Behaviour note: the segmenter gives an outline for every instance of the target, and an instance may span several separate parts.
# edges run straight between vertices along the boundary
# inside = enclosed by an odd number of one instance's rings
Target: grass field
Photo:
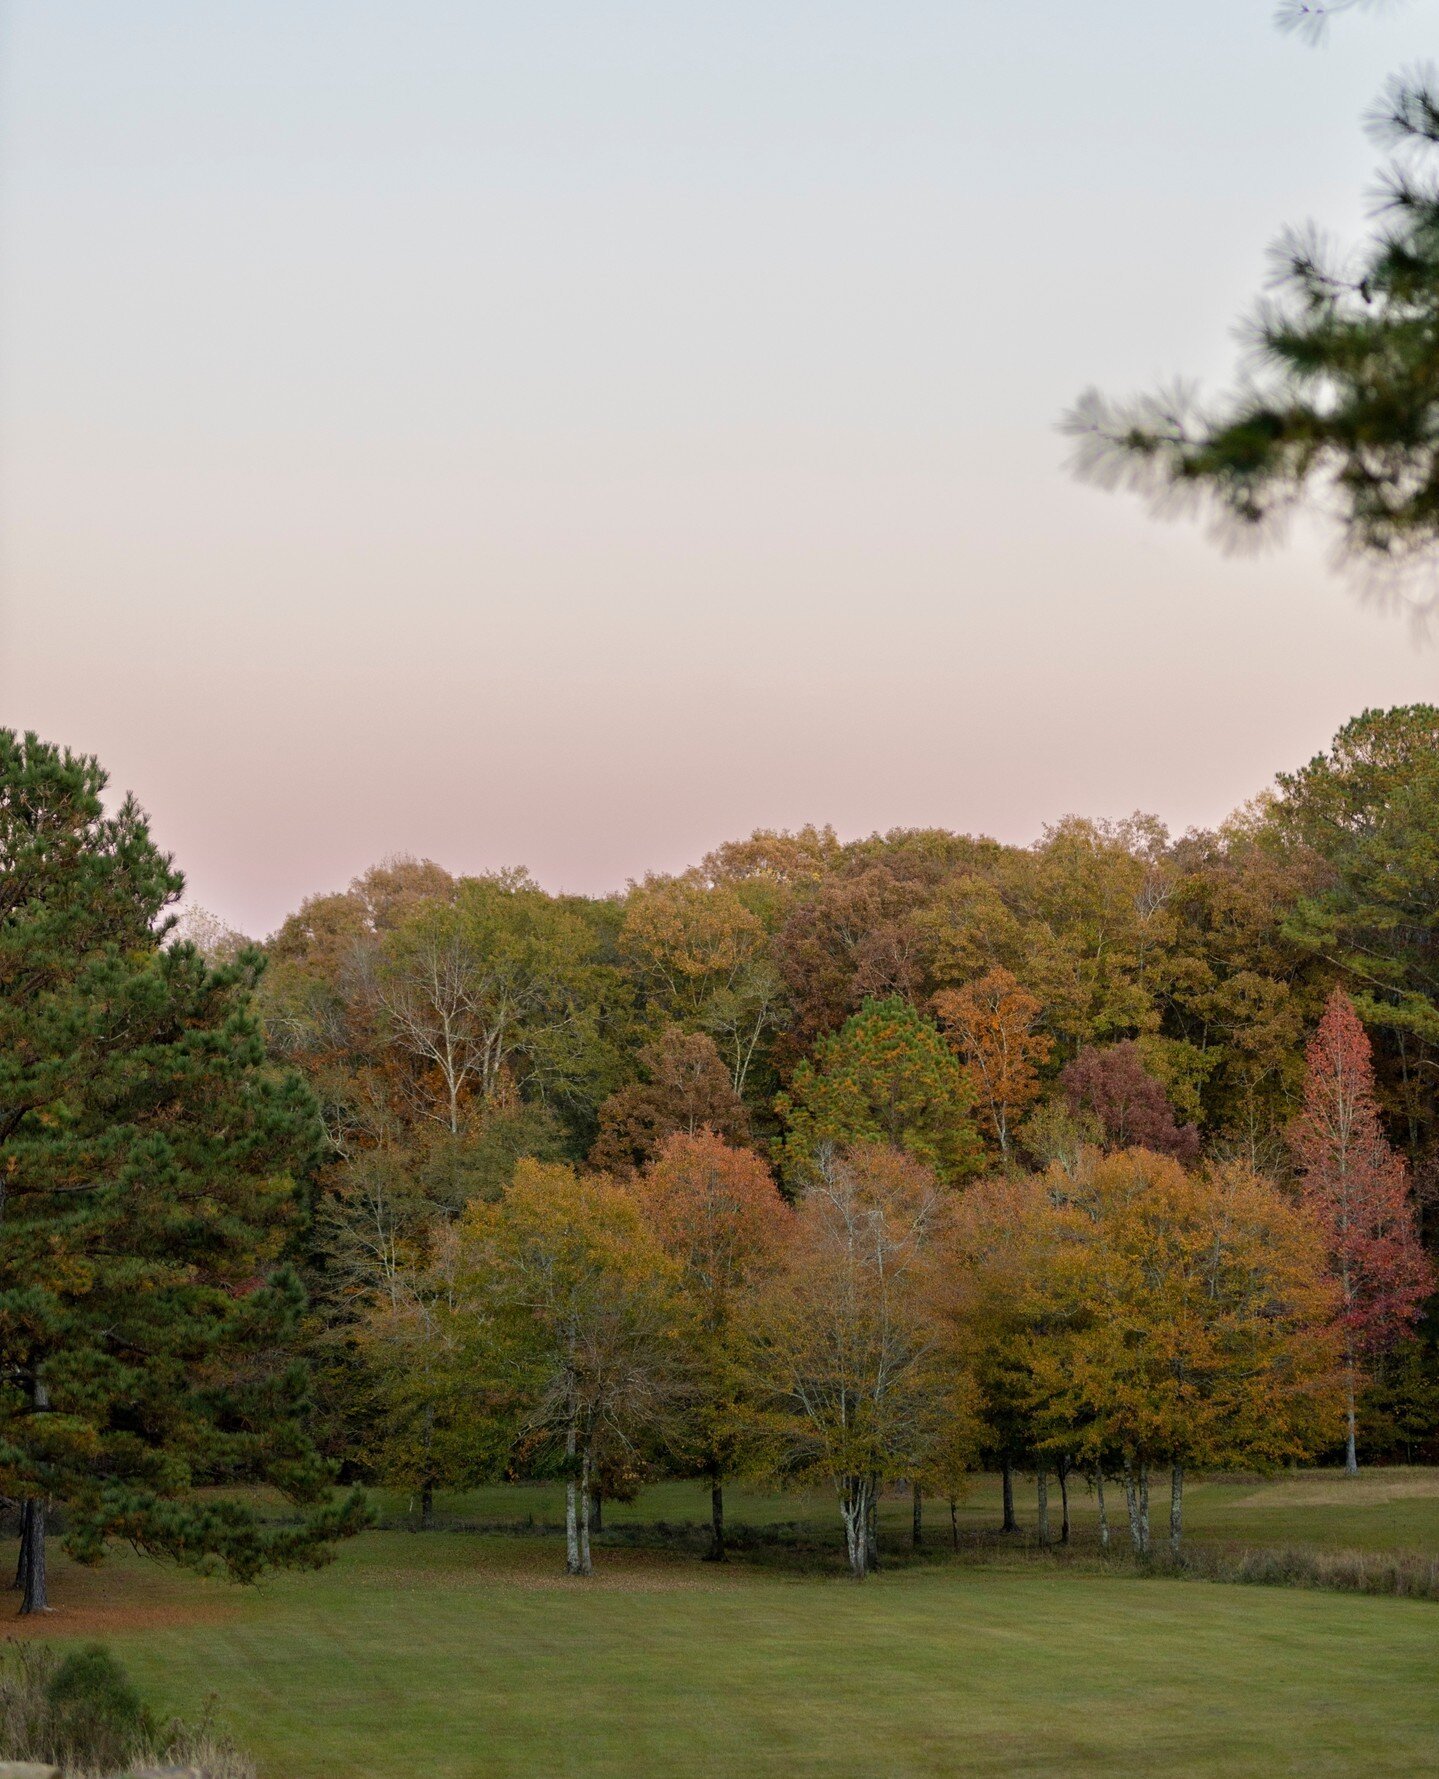
[[[36,1629],[44,1636],[104,1636],[161,1707],[193,1713],[211,1691],[269,1779],[548,1779],[552,1775],[634,1779],[995,1775],[1092,1779],[1126,1770],[1217,1779],[1251,1775],[1417,1775],[1439,1770],[1439,1608],[1423,1602],[1065,1570],[1033,1562],[941,1564],[886,1572],[859,1587],[835,1575],[786,1575],[739,1562],[717,1569],[680,1553],[629,1547],[600,1550],[591,1582],[563,1578],[560,1542],[549,1534],[367,1533],[328,1570],[238,1590],[124,1556],[95,1573],[55,1560],[56,1613]],[[1253,1542],[1271,1526],[1333,1546],[1439,1548],[1439,1473],[1378,1472],[1352,1485],[1330,1476],[1204,1485],[1193,1496],[1205,1537]],[[440,1504],[498,1519],[548,1518],[546,1491],[525,1489]],[[638,1519],[702,1517],[703,1499],[692,1489],[613,1511]],[[798,1517],[794,1501],[736,1497],[734,1515]],[[966,1510],[975,1527],[996,1518],[987,1483]]]
[[[1303,1545],[1383,1551],[1413,1550],[1439,1553],[1439,1469],[1416,1468],[1372,1469],[1351,1480],[1331,1471],[1298,1473],[1277,1478],[1219,1477],[1191,1482],[1185,1492],[1185,1536],[1203,1544]],[[439,1523],[558,1527],[564,1522],[561,1484],[499,1485],[435,1499]],[[799,1522],[810,1535],[840,1544],[839,1522],[833,1498],[827,1495],[759,1494],[732,1488],[726,1491],[727,1516],[734,1524],[758,1526]],[[665,1483],[646,1489],[635,1502],[606,1504],[606,1526],[708,1524],[708,1490],[695,1484]],[[957,1513],[962,1532],[974,1534],[999,1525],[1000,1485],[997,1476],[977,1477]],[[1084,1481],[1070,1482],[1071,1514],[1079,1538],[1094,1538],[1098,1523],[1095,1497]],[[896,1495],[882,1503],[882,1521],[893,1539],[908,1537],[911,1507],[908,1495]],[[1035,1528],[1035,1498],[1032,1478],[1016,1479],[1016,1510],[1022,1528]],[[401,1496],[376,1491],[375,1504],[388,1521],[403,1521],[415,1513],[415,1503]],[[932,1541],[943,1544],[950,1528],[947,1503],[929,1501],[925,1522]],[[1150,1510],[1157,1530],[1167,1528],[1168,1478],[1155,1477]],[[1123,1531],[1123,1496],[1112,1484],[1107,1492],[1108,1512],[1116,1537]],[[1059,1494],[1051,1479],[1051,1524],[1059,1526]]]

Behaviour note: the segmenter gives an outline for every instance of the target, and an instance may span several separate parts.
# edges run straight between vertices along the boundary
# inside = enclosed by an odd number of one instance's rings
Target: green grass
[[[1193,1542],[1215,1545],[1311,1545],[1328,1549],[1439,1552],[1439,1469],[1376,1467],[1351,1480],[1334,1471],[1308,1471],[1271,1478],[1221,1477],[1191,1481],[1185,1491],[1185,1532]],[[439,1521],[556,1528],[563,1524],[563,1488],[558,1482],[527,1485],[498,1485],[435,1498]],[[733,1524],[759,1526],[798,1522],[815,1535],[839,1545],[838,1519],[833,1498],[820,1493],[803,1496],[759,1493],[732,1487],[726,1491],[727,1516]],[[670,1482],[646,1488],[635,1502],[605,1504],[606,1527],[708,1523],[708,1489],[696,1484]],[[972,1533],[994,1529],[1000,1521],[1000,1485],[997,1476],[977,1477],[958,1511],[961,1530]],[[1070,1487],[1072,1517],[1079,1537],[1089,1539],[1098,1527],[1095,1494],[1077,1478]],[[896,1494],[882,1504],[882,1522],[893,1538],[907,1535],[910,1511],[908,1496]],[[1019,1478],[1015,1487],[1020,1526],[1032,1531],[1035,1524],[1034,1486],[1031,1478]],[[416,1504],[402,1495],[377,1490],[375,1504],[386,1518],[400,1520],[416,1511]],[[1157,1531],[1168,1526],[1168,1478],[1154,1477],[1150,1513]],[[930,1536],[941,1543],[948,1534],[948,1505],[932,1500],[926,1509]],[[1123,1494],[1111,1483],[1106,1499],[1114,1533],[1123,1534]],[[1056,1530],[1059,1519],[1058,1491],[1051,1480],[1051,1518]]]
[[[959,1567],[891,1573],[859,1586],[841,1579],[783,1579],[633,1551],[605,1552],[593,1583],[564,1581],[554,1540],[372,1532],[321,1575],[283,1577],[243,1594],[161,1572],[132,1558],[84,1585],[115,1606],[127,1597],[146,1622],[106,1633],[156,1702],[191,1714],[217,1689],[232,1727],[260,1758],[264,1779],[515,1779],[566,1774],[606,1779],[872,1778],[877,1775],[1107,1776],[1130,1770],[1212,1779],[1240,1776],[1415,1775],[1439,1759],[1439,1698],[1433,1685],[1439,1615],[1423,1603],[1204,1583]],[[57,1597],[74,1596],[71,1570],[57,1564]]]
[[[818,1779],[932,1776],[1096,1779],[1131,1770],[1201,1779],[1411,1775],[1439,1770],[1439,1607],[1413,1600],[1156,1578],[1008,1555],[889,1570],[859,1587],[836,1573],[792,1573],[746,1563],[709,1567],[683,1551],[603,1546],[591,1582],[564,1578],[561,1542],[551,1534],[375,1531],[351,1543],[331,1568],[238,1590],[122,1554],[99,1572],[78,1571],[56,1552],[53,1581],[58,1612],[36,1628],[42,1636],[102,1636],[123,1656],[157,1707],[193,1716],[213,1691],[232,1730],[258,1755],[266,1779]],[[1327,1548],[1439,1550],[1439,1472],[1386,1471],[1348,1483],[1332,1474],[1200,1483],[1190,1493],[1190,1527],[1211,1543],[1309,1542]],[[438,1503],[442,1513],[517,1524],[558,1520],[557,1489],[489,1489]],[[672,1483],[609,1512],[611,1525],[704,1519],[704,1492]],[[830,1537],[833,1504],[731,1492],[734,1520],[808,1520]],[[983,1479],[962,1512],[968,1530],[994,1526],[998,1485]],[[909,1503],[886,1502],[890,1541],[899,1546]],[[1092,1522],[1092,1500],[1075,1490],[1081,1535]]]

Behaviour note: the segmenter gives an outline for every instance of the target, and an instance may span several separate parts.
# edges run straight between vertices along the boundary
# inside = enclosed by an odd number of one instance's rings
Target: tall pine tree
[[[301,1215],[297,1181],[319,1139],[316,1111],[302,1084],[268,1066],[250,1000],[263,961],[252,951],[215,970],[189,945],[171,943],[170,907],[183,885],[132,799],[107,816],[101,797],[107,781],[96,761],[0,730],[0,1491],[22,1505],[21,1612],[45,1610],[46,1509],[63,1507],[68,1549],[93,1562],[116,1535],[150,1553],[247,1579],[268,1566],[321,1563],[331,1539],[359,1528],[365,1510],[357,1497],[332,1505],[329,1473],[306,1435],[307,1375],[288,1353],[302,1298],[282,1255]],[[202,1485],[267,1481],[304,1508],[297,1525],[268,1527],[247,1504]]]

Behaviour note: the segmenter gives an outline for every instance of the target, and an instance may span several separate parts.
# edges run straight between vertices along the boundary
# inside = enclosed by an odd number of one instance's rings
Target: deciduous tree
[[[1334,1291],[1325,1275],[1322,1247],[1312,1223],[1270,1184],[1239,1165],[1197,1175],[1150,1151],[1135,1150],[1092,1160],[1076,1177],[1057,1173],[1047,1182],[1056,1232],[1032,1281],[1031,1326],[1022,1341],[1042,1443],[1097,1465],[1117,1462],[1125,1480],[1133,1540],[1141,1555],[1148,1551],[1148,1471],[1157,1462],[1171,1469],[1170,1549],[1180,1549],[1183,1477],[1191,1466],[1264,1468],[1309,1457],[1333,1437],[1340,1411],[1339,1351],[1333,1328]]]
[[[672,1025],[653,1043],[644,1047],[636,1058],[645,1077],[618,1090],[599,1108],[599,1133],[589,1157],[595,1167],[621,1172],[633,1170],[656,1156],[670,1137],[681,1134],[692,1137],[706,1128],[738,1147],[748,1143],[751,1121],[711,1038],[703,1033],[688,1033]]]
[[[459,1221],[458,1287],[467,1301],[476,1339],[470,1359],[474,1387],[484,1393],[508,1392],[517,1402],[517,1424],[528,1451],[558,1461],[566,1482],[567,1567],[571,1574],[590,1574],[590,1502],[597,1465],[606,1454],[636,1451],[641,1435],[661,1424],[676,1398],[686,1346],[678,1267],[646,1225],[634,1195],[603,1175],[578,1176],[565,1166],[524,1161],[498,1203],[472,1202]]]
[[[732,1147],[708,1130],[671,1136],[636,1181],[635,1190],[649,1225],[681,1271],[681,1284],[688,1302],[690,1339],[685,1381],[685,1412],[676,1448],[689,1451],[711,1487],[713,1561],[725,1557],[723,1486],[752,1443],[754,1415],[742,1360],[748,1337],[745,1320],[747,1298],[775,1274],[794,1216],[778,1193],[768,1166],[750,1150]]]
[[[1320,1230],[1340,1296],[1340,1322],[1344,1335],[1347,1409],[1346,1471],[1357,1474],[1356,1403],[1365,1358],[1394,1344],[1414,1325],[1434,1274],[1419,1244],[1414,1204],[1407,1169],[1384,1136],[1374,1090],[1369,1041],[1348,997],[1336,988],[1308,1050],[1303,1110],[1290,1134],[1301,1177],[1301,1202]]]
[[[933,1173],[912,1159],[883,1146],[863,1146],[824,1158],[797,1211],[786,1264],[755,1306],[753,1365],[775,1404],[773,1427],[782,1474],[797,1482],[823,1477],[837,1493],[852,1574],[863,1579],[875,1562],[874,1513],[878,1491],[892,1478],[917,1475],[962,1433],[977,1437],[973,1387],[936,1309],[932,1249],[944,1202]]]
[[[980,1118],[1004,1155],[1009,1156],[1015,1125],[1040,1094],[1039,1068],[1046,1062],[1054,1045],[1051,1037],[1037,1027],[1043,1008],[1038,999],[1024,990],[1008,970],[996,967],[961,989],[943,990],[934,997],[934,1009],[942,1027],[966,1060]]]
[[[1087,1048],[1061,1072],[1061,1084],[1073,1114],[1091,1113],[1099,1122],[1105,1146],[1114,1150],[1139,1147],[1187,1161],[1197,1158],[1200,1134],[1194,1125],[1180,1126],[1161,1085],[1145,1067],[1140,1047],[1130,1040],[1102,1048]]]

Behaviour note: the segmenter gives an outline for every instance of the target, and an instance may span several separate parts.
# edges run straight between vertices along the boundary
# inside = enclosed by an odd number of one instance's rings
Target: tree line
[[[1062,1538],[1071,1477],[1103,1493],[1146,1553],[1150,1475],[1168,1474],[1174,1542],[1190,1469],[1433,1452],[1439,1413],[1422,1223],[1439,1163],[1434,1087],[1439,1048],[1439,710],[1420,705],[1356,717],[1326,750],[1217,830],[1171,837],[1156,819],[1061,820],[1027,848],[931,829],[843,842],[828,828],[758,833],[610,897],[550,896],[522,870],[456,878],[432,862],[395,858],[302,907],[260,948],[175,908],[182,881],[131,802],[107,816],[100,767],[28,737],[0,736],[0,1492],[21,1506],[23,1600],[44,1604],[45,1513],[60,1505],[71,1550],[96,1559],[110,1538],[244,1577],[271,1563],[318,1561],[366,1512],[334,1479],[412,1488],[429,1518],[435,1491],[498,1475],[565,1478],[571,1565],[585,1571],[592,1514],[660,1473],[709,1479],[717,1556],[723,1556],[725,1480],[745,1474],[834,1487],[855,1572],[874,1561],[877,1492],[896,1483],[950,1501],[976,1463],[1016,1471],[1037,1473],[1045,1537],[1053,1484]],[[214,1484],[260,1478],[292,1496],[298,1523],[275,1528]]]
[[[1284,1451],[1408,1457],[1435,1449],[1439,1393],[1416,1221],[1439,1169],[1435,822],[1439,820],[1439,710],[1423,705],[1359,716],[1318,756],[1216,830],[1172,837],[1150,816],[1109,823],[1066,817],[1028,848],[930,829],[842,842],[827,828],[761,833],[719,847],[688,873],[647,877],[610,898],[551,897],[521,871],[456,879],[431,862],[395,858],[302,907],[271,940],[260,1002],[272,1054],[305,1074],[323,1110],[330,1153],[317,1175],[308,1262],[311,1352],[325,1379],[327,1449],[354,1474],[413,1487],[427,1515],[435,1488],[497,1472],[571,1471],[583,1461],[516,1400],[509,1418],[457,1387],[448,1353],[470,1378],[489,1374],[461,1329],[503,1321],[475,1295],[477,1232],[546,1178],[554,1205],[608,1183],[663,1248],[654,1180],[684,1200],[676,1156],[718,1141],[774,1213],[770,1231],[808,1230],[845,1181],[878,1191],[880,1155],[901,1159],[935,1193],[903,1262],[926,1319],[924,1373],[942,1351],[971,1355],[940,1394],[969,1406],[944,1439],[1004,1468],[1086,1465],[1095,1483],[1124,1473],[1097,1402],[1084,1439],[1039,1406],[1039,1356],[1102,1326],[1078,1284],[1100,1251],[1074,1240],[1076,1219],[1106,1233],[1119,1156],[1145,1152],[1135,1206],[1222,1194],[1274,1194],[1274,1244],[1297,1214],[1348,1307],[1324,1312],[1339,1343],[1337,1417],[1319,1413]],[[1020,1321],[987,1361],[973,1321],[949,1305],[950,1336],[936,1336],[934,1269],[977,1304],[986,1259],[973,1231],[963,1268],[955,1257],[954,1214],[1015,1217],[1031,1192],[1024,1264],[1003,1295]],[[1312,1045],[1322,1033],[1364,1109],[1365,1159],[1344,1113],[1339,1177],[1364,1172],[1367,1210],[1352,1229],[1371,1248],[1362,1264],[1340,1254],[1353,1213],[1301,1185],[1323,1177]],[[602,1495],[689,1463],[690,1435],[610,1443],[597,1432],[592,1481]],[[761,1391],[727,1437],[775,1475],[800,1475],[802,1438],[773,1445],[779,1398]],[[684,1301],[715,1288],[751,1337],[766,1325],[779,1284],[705,1285],[682,1266]],[[645,1386],[661,1424],[692,1383],[655,1371]],[[1041,1306],[1049,1253],[1068,1277],[1068,1309]],[[859,1495],[899,1473],[877,1459],[850,1474]],[[882,1437],[921,1477],[929,1462],[891,1426]],[[666,1272],[652,1254],[633,1270],[652,1289]],[[1196,1444],[1188,1464],[1240,1462]],[[1136,1502],[1153,1455],[1134,1450]],[[455,1267],[471,1282],[467,1309],[456,1309]],[[1026,1315],[1056,1329],[1038,1348]],[[1255,1445],[1244,1462],[1279,1462]],[[745,1376],[766,1371],[749,1348]]]

